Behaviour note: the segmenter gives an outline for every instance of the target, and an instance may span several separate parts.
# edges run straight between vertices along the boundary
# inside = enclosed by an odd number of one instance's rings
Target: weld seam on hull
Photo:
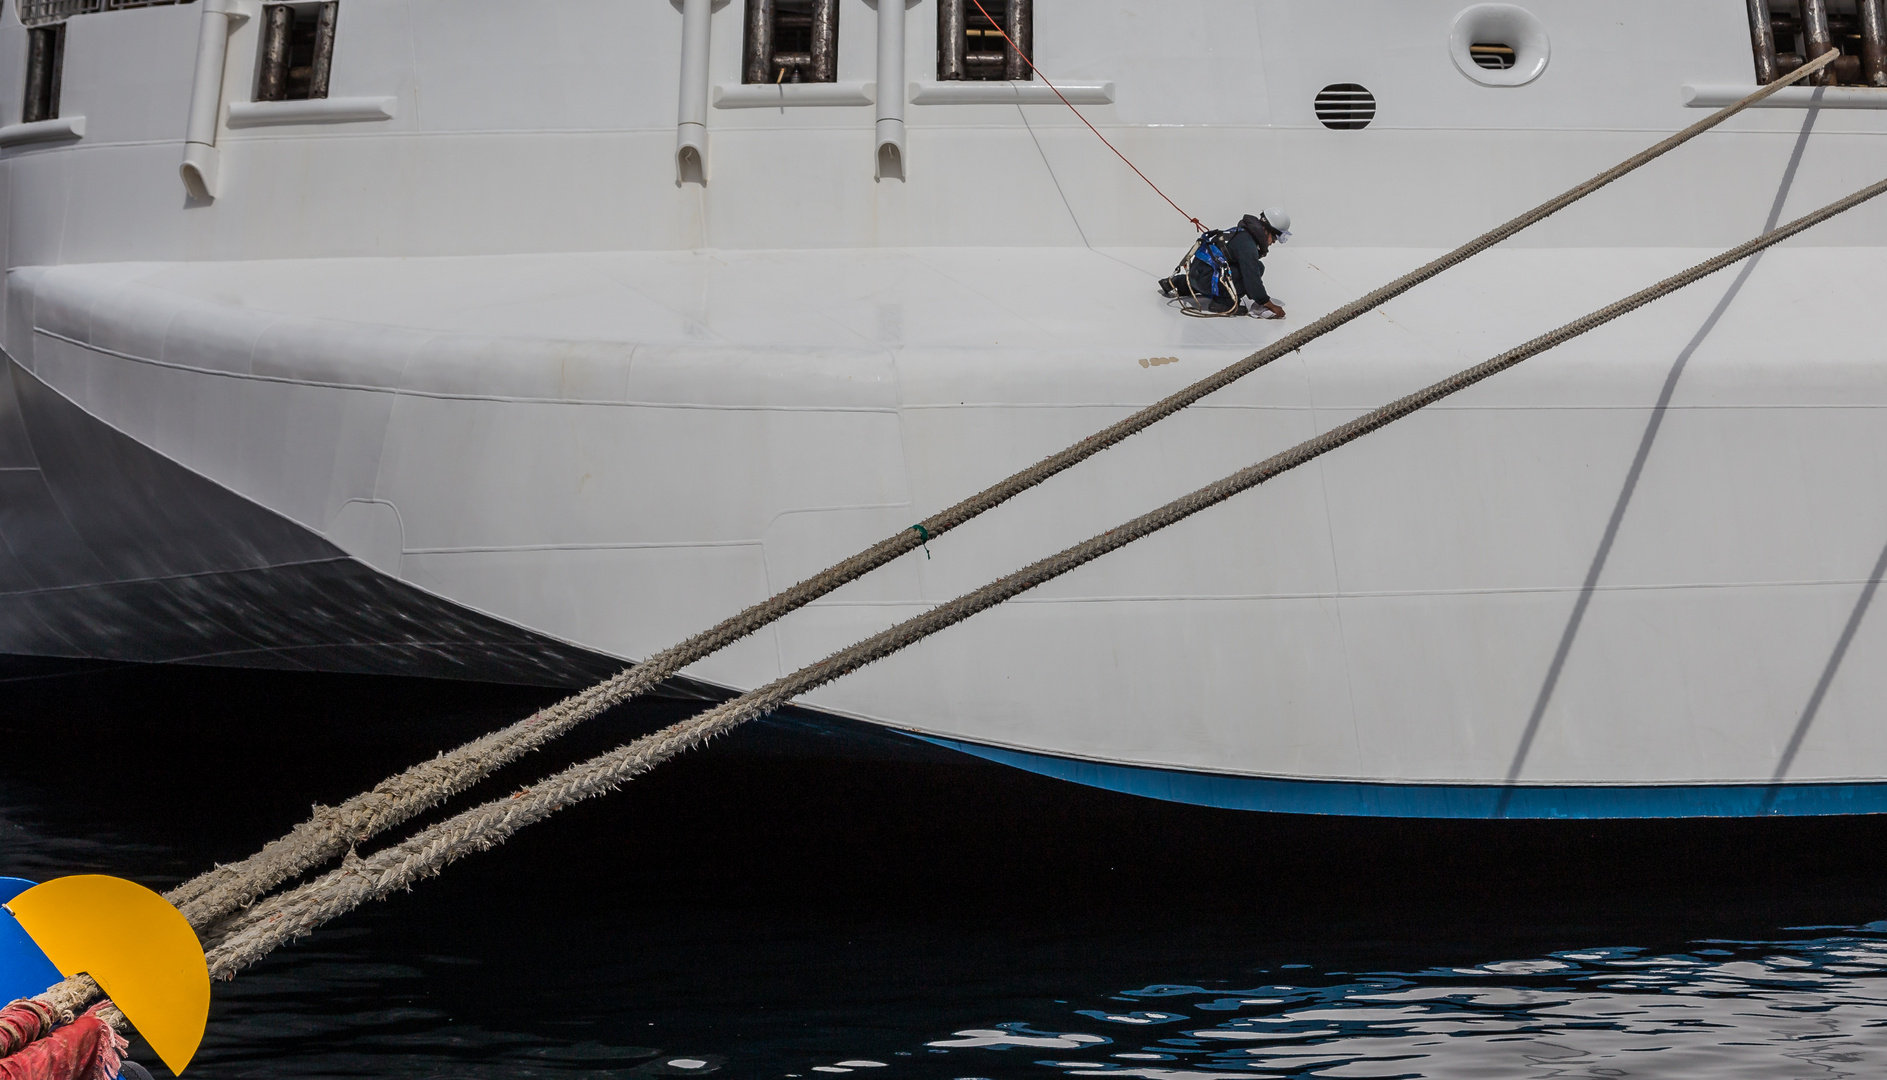
[[[506,403],[680,410],[776,412],[896,414],[899,410],[893,406],[733,404],[566,398],[432,391],[396,386],[303,379],[201,367],[134,355],[85,342],[35,326],[32,332],[93,353],[135,363],[200,375],[301,387],[385,394],[441,400],[485,401]]]

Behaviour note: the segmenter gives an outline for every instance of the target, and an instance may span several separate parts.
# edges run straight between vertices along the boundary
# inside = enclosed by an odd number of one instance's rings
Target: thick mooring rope
[[[198,930],[206,929],[293,877],[342,855],[357,844],[440,803],[579,724],[641,694],[682,669],[1018,495],[1366,313],[1652,161],[1788,85],[1832,63],[1832,51],[1610,169],[1233,364],[784,591],[591,688],[548,707],[519,722],[415,766],[336,807],[317,807],[310,819],[245,860],[214,868],[165,895]]]
[[[371,899],[380,898],[437,873],[457,858],[498,845],[520,830],[573,803],[608,792],[666,760],[746,722],[765,716],[798,696],[893,653],[1117,549],[1167,527],[1697,281],[1887,191],[1886,179],[1524,344],[1362,416],[1110,530],[864,640],[752,692],[566,770],[510,796],[472,808],[365,859],[357,859],[290,892],[271,897],[231,921],[207,956],[212,975],[227,978],[272,950]]]
[[[41,1020],[37,1031],[20,1031],[0,1030],[0,1057],[5,1057],[46,1036],[57,1026],[70,1023],[94,1000],[104,993],[89,974],[81,972],[57,984],[35,997],[6,1004],[23,1004]],[[97,1013],[100,1019],[121,1033],[128,1031],[130,1026],[122,1013],[114,1006],[108,1006]]]

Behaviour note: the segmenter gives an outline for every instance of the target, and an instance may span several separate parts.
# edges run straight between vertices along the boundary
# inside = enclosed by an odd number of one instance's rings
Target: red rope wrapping
[[[1054,84],[1043,75],[1028,55],[1019,48],[998,20],[992,17],[978,0],[971,0],[978,10],[1028,66],[1085,125],[1138,176],[1164,200],[1191,223],[1200,233],[1207,231],[1200,220],[1189,214],[1169,197],[1086,119]]]
[[[111,1003],[107,1000],[101,1000],[72,1022],[0,1058],[0,1080],[117,1080],[128,1042],[97,1015]],[[17,1013],[38,1017],[20,1006],[28,1003],[14,1003],[0,1012],[0,1023],[6,1023]]]
[[[0,1011],[0,1059],[13,1054],[43,1037],[52,1029],[55,1019],[51,1008],[43,1003],[30,999],[13,1001]]]

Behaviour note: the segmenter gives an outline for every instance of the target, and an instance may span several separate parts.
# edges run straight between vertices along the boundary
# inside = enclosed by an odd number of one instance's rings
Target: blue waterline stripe
[[[1620,786],[1576,786],[1365,783],[1244,777],[1075,760],[922,735],[925,742],[1057,779],[1150,798],[1218,808],[1319,815],[1421,818],[1611,819],[1847,815],[1887,813],[1887,782]]]

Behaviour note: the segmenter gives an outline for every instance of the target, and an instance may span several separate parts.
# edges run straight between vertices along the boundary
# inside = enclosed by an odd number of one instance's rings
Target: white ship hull
[[[191,6],[83,15],[69,22],[66,99],[81,98],[80,47],[139,49],[145,118],[99,73],[81,141],[8,149],[7,397],[2,397],[0,651],[574,682],[656,651],[1206,374],[1701,115],[1684,108],[1680,86],[1748,83],[1749,44],[1737,5],[1532,5],[1555,35],[1550,74],[1525,87],[1484,88],[1447,64],[1450,5],[1261,4],[1257,21],[1204,4],[1038,4],[1038,63],[1119,95],[1088,110],[1185,205],[1216,219],[1284,201],[1303,224],[1266,274],[1291,321],[1183,320],[1152,291],[1189,231],[1071,117],[1041,105],[912,107],[904,180],[873,181],[871,111],[835,106],[714,111],[707,185],[673,179],[679,13],[667,4],[542,4],[526,22],[459,0],[451,15],[420,2],[344,7],[332,94],[394,101],[372,132],[309,125],[221,131],[217,198],[188,200],[175,174],[200,14]],[[1887,562],[1887,371],[1878,312],[1887,208],[1867,208],[820,691],[805,704],[1067,779],[1183,801],[1286,811],[1437,816],[1625,816],[1874,812],[1887,809],[1887,621],[1868,611]],[[1576,316],[1887,173],[1880,111],[1756,113],[975,522],[689,670],[707,684],[747,689]],[[1315,88],[1343,77],[1370,82],[1383,113],[1363,132],[1326,130],[1306,114]],[[1183,82],[1199,58],[1155,40],[1171,22],[1214,30],[1222,92],[1199,100]],[[1362,10],[1380,23],[1381,45],[1330,59],[1309,46]],[[592,39],[643,42],[649,72],[556,58]],[[872,7],[849,4],[840,49],[870,79]],[[738,4],[715,16],[715,63],[739,65]],[[930,63],[923,4],[912,9],[908,64]],[[496,57],[483,89],[451,81],[467,56]],[[240,26],[230,35],[231,71],[254,61]],[[0,47],[24,33],[9,9]]]

